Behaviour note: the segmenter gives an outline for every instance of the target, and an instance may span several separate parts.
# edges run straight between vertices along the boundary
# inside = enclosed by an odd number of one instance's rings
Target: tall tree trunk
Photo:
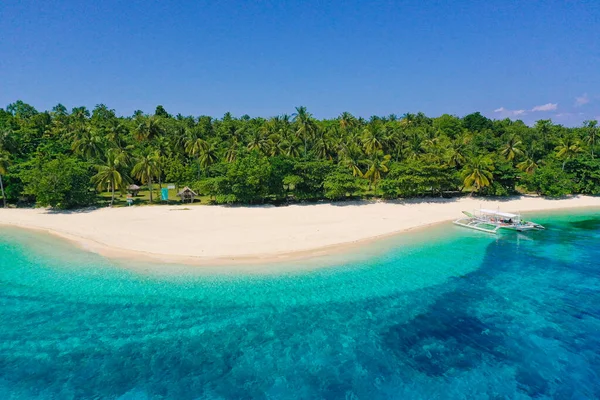
[[[111,191],[112,195],[111,200],[110,207],[113,207],[115,196],[115,188],[114,181],[112,181],[111,184]]]
[[[6,196],[4,190],[3,182],[2,180],[2,176],[0,173],[0,189],[3,199],[3,207],[5,208],[7,207]]]
[[[307,140],[305,135],[304,140],[304,157],[306,160],[307,154]]]
[[[152,178],[150,177],[149,176],[148,183],[150,194],[150,201],[151,205],[153,203],[152,182]]]

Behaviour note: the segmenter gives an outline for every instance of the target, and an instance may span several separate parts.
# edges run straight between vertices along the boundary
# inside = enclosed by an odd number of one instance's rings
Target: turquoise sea
[[[0,227],[0,399],[495,399],[600,399],[600,209],[529,215],[549,228],[542,232],[494,236],[445,224],[365,245],[350,254],[310,260],[252,273],[167,265],[121,264],[81,250],[53,236]]]

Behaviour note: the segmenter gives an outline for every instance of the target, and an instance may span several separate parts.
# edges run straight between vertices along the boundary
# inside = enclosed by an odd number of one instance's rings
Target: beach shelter
[[[192,190],[186,186],[177,194],[181,199],[183,203],[184,202],[188,199],[190,203],[194,201],[194,198],[198,195]]]
[[[133,196],[137,196],[141,188],[138,186],[134,184],[130,184],[127,189],[132,195]]]

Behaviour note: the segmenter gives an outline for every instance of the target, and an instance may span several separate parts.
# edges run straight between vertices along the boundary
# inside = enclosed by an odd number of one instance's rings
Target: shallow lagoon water
[[[375,242],[344,255],[300,261],[254,273],[165,265],[124,265],[81,250],[58,238],[20,230],[0,228],[0,398],[5,399],[152,399],[304,398],[309,399],[457,399],[600,398],[600,210],[583,210],[530,216],[548,227],[548,231],[494,236],[444,224]]]

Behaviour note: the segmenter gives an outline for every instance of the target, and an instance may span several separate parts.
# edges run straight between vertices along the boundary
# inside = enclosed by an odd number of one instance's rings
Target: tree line
[[[156,201],[152,191],[166,182],[189,186],[215,203],[253,203],[367,197],[399,198],[449,195],[469,192],[484,196],[505,196],[521,192],[553,196],[600,193],[600,162],[596,156],[599,127],[596,121],[586,121],[581,127],[571,128],[553,124],[551,120],[539,120],[532,128],[519,120],[491,120],[477,112],[461,118],[446,114],[433,119],[422,113],[364,119],[345,112],[336,118],[318,120],[304,107],[297,107],[293,114],[268,118],[234,117],[228,112],[221,118],[172,115],[159,105],[151,116],[137,110],[132,116],[121,117],[102,103],[91,110],[79,106],[69,111],[61,104],[43,113],[20,100],[0,110],[0,189],[4,204],[52,206],[63,208],[81,207],[96,204],[99,192],[110,192],[110,205],[133,182],[150,188],[150,202]]]

